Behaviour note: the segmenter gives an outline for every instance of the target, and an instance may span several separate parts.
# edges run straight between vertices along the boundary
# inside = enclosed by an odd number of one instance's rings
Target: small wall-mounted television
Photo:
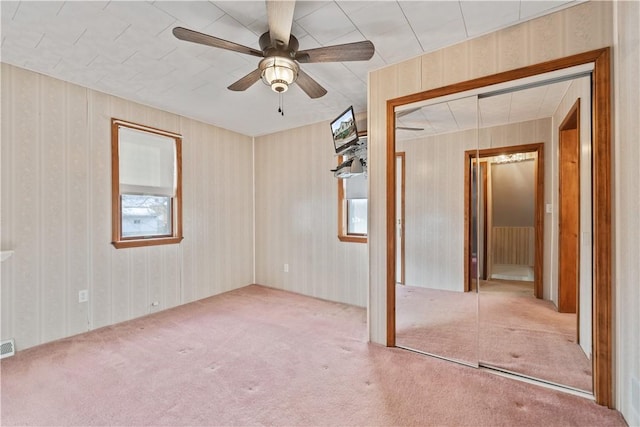
[[[352,105],[351,106],[331,122],[332,135],[336,154],[342,154],[358,143],[358,133]]]

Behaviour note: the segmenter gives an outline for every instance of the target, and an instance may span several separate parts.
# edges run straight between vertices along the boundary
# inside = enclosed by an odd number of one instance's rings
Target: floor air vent
[[[13,356],[15,353],[15,346],[14,339],[11,339],[0,342],[0,359],[7,357]]]

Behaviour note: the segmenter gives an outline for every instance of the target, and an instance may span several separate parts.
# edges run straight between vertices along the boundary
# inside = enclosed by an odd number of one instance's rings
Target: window
[[[360,174],[344,179],[338,179],[338,212],[339,216],[338,221],[338,237],[340,241],[367,243],[367,207],[368,203],[367,192],[367,182],[365,174]],[[346,160],[341,157],[340,161]]]
[[[112,119],[112,231],[113,245],[117,248],[121,248],[179,243],[182,239],[181,208],[181,136],[171,133],[115,119]]]

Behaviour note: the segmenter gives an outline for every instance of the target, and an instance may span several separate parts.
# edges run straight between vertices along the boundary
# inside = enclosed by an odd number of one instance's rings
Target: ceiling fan
[[[300,68],[299,63],[358,61],[368,60],[373,56],[375,49],[373,43],[369,41],[365,41],[329,46],[306,50],[298,50],[299,46],[298,40],[291,33],[295,5],[295,1],[289,1],[267,0],[268,31],[261,35],[259,39],[260,50],[255,49],[229,41],[181,27],[175,27],[172,32],[178,39],[237,52],[263,58],[258,64],[258,68],[231,84],[228,89],[235,91],[244,91],[261,79],[277,93],[284,93],[294,81],[310,98],[320,98],[328,91]]]

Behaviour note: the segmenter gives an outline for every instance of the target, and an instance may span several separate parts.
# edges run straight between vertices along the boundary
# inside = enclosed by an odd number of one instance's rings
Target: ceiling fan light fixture
[[[282,93],[286,91],[289,85],[297,80],[299,68],[296,62],[288,58],[280,56],[272,56],[263,59],[259,64],[259,68],[261,71],[261,78],[264,83],[272,88],[272,90],[278,93]]]

